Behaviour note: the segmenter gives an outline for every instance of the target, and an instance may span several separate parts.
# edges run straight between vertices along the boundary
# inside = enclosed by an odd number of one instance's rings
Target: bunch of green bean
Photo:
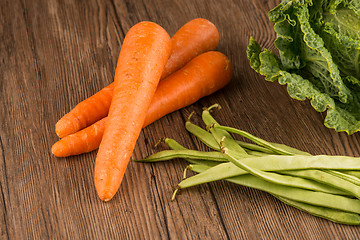
[[[237,184],[265,191],[287,204],[319,217],[325,218],[338,223],[354,225],[360,225],[360,158],[343,156],[313,155],[282,144],[268,142],[254,136],[247,132],[233,128],[222,126],[211,116],[210,111],[220,106],[216,104],[203,110],[202,118],[206,126],[206,130],[190,122],[191,114],[186,124],[186,129],[214,151],[206,152],[187,149],[172,139],[167,138],[162,140],[172,149],[156,153],[138,162],[152,162],[163,161],[178,158],[182,158],[190,162],[184,172],[184,180],[178,184],[171,199],[173,200],[178,190],[201,184],[219,180],[225,180]],[[229,133],[237,134],[254,142],[250,143],[235,140]],[[186,179],[186,170],[190,170],[199,173]]]

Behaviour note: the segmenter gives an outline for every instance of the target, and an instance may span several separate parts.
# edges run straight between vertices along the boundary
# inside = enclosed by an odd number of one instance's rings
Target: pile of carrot
[[[223,54],[214,50],[219,43],[219,33],[215,25],[205,19],[199,18],[190,21],[180,28],[171,39],[168,34],[162,27],[152,22],[141,22],[133,26],[126,35],[119,56],[115,74],[114,82],[97,93],[81,102],[57,122],[55,128],[56,133],[61,139],[52,146],[52,153],[58,157],[63,157],[85,153],[99,148],[95,163],[95,187],[101,200],[108,201],[114,196],[120,185],[141,129],[169,113],[190,105],[203,97],[207,96],[224,87],[230,80],[232,76],[232,67],[228,58]]]

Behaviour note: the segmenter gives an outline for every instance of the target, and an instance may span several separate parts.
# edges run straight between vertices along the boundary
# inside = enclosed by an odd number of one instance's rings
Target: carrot
[[[187,23],[182,27],[178,30],[172,38],[172,53],[162,74],[162,79],[168,76],[182,67],[188,62],[195,57],[205,52],[215,49],[218,44],[219,40],[219,33],[215,25],[209,21],[205,19],[201,18],[197,18]]]
[[[232,68],[230,62],[226,56],[218,52],[210,51],[195,58],[188,63],[182,68],[159,83],[147,113],[143,127],[148,125],[167,114],[187,106],[201,98],[211,94],[225,86],[231,78],[232,74]],[[69,135],[55,143],[52,148],[53,154],[58,157],[64,157],[92,151],[98,148],[102,138],[107,118],[103,118],[90,126],[76,133]]]
[[[94,150],[98,148],[101,142],[105,128],[105,124],[107,119],[107,116],[91,125],[75,133],[66,136],[58,141],[53,145],[51,150],[54,155],[58,157],[65,157],[73,155],[77,155],[89,152]]]
[[[55,127],[55,131],[57,135],[61,138],[78,131],[107,116],[113,95],[114,83],[112,83],[92,96],[88,98],[81,102],[73,108],[70,112],[66,114],[56,123]]]
[[[100,199],[104,201],[109,201],[116,193],[122,181],[127,166],[138,137],[143,126],[146,114],[166,63],[171,53],[171,39],[165,30],[158,25],[152,22],[140,22],[132,27],[126,35],[120,53],[115,73],[113,95],[103,137],[101,141],[95,163],[95,186]]]
[[[167,114],[194,103],[201,98],[207,96],[224,87],[230,80],[232,76],[232,67],[228,58],[222,53],[214,51],[210,51],[202,54],[192,60],[184,67],[159,83],[158,89],[150,106],[144,124],[146,126],[159,119]]]
[[[199,18],[190,21],[178,30],[172,38],[172,52],[163,72],[162,80],[183,66],[193,58],[202,53],[215,49],[219,41],[219,34],[217,28],[209,21],[205,19]],[[94,95],[81,102],[67,114],[62,117],[56,124],[55,129],[57,135],[61,138],[78,131],[86,127],[107,116],[112,97],[114,85],[112,83]]]

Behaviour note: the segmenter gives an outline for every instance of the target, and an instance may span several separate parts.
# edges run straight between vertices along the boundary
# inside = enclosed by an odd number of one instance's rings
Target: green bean
[[[266,153],[275,153],[287,155],[292,155],[296,154],[309,155],[308,153],[304,152],[288,146],[281,144],[271,143],[256,137],[246,132],[239,130],[249,139],[260,145],[252,144],[240,141],[235,141],[237,144],[231,141],[232,147],[236,149],[241,155],[243,152],[241,148],[248,148],[248,149]],[[218,143],[219,143],[224,136],[228,139],[233,139],[226,131],[221,131],[215,130],[210,126],[216,126],[219,124],[214,120],[209,111],[211,108],[218,107],[218,105],[214,105],[207,109],[203,110],[203,119],[205,123],[209,127],[212,132],[213,138],[210,137],[208,133],[201,128],[195,125],[195,128],[192,123],[188,125],[195,129],[193,131],[197,137],[207,145],[211,147],[216,150],[218,150],[218,144],[214,143],[214,137]],[[240,145],[240,149],[238,146],[236,145]],[[258,156],[261,154],[257,154]]]
[[[202,142],[209,147],[215,150],[220,150],[220,148],[218,144],[212,135],[212,134],[198,126],[192,123],[191,124],[190,118],[192,114],[191,114],[187,120],[185,124],[186,129],[195,136]]]
[[[350,225],[359,225],[360,223],[360,217],[358,214],[346,212],[341,211],[329,208],[317,206],[292,200],[290,200],[286,198],[274,195],[273,196],[275,197],[286,204],[287,204],[301,210],[311,214],[315,216],[321,217],[332,221],[338,223]]]
[[[318,190],[319,186],[313,182],[314,181],[309,182],[302,178],[297,177],[285,176],[277,173],[264,171],[259,168],[254,168],[240,160],[236,158],[236,151],[230,148],[233,146],[228,146],[226,141],[220,143],[221,150],[224,154],[228,156],[229,161],[238,167],[244,170],[253,175],[263,179],[270,182],[282,185],[293,187],[303,188],[313,190]],[[354,194],[354,196],[360,196],[358,192],[359,188],[355,188],[347,185],[344,189],[350,193]],[[256,140],[258,144],[264,144],[257,140]],[[264,143],[265,146],[268,143]],[[335,187],[339,187],[336,184]]]
[[[213,127],[213,128],[222,130],[240,135],[254,142],[259,145],[269,149],[273,151],[278,154],[285,155],[294,155],[294,153],[288,151],[282,148],[277,147],[270,143],[249,133],[245,131],[230,127],[222,126],[218,124],[214,124]]]
[[[223,137],[227,138],[226,139],[227,144],[231,146],[236,152],[238,157],[244,156],[248,155],[244,149],[238,144],[236,143],[228,132],[220,129],[216,129],[212,127],[208,128],[218,144],[222,141]],[[207,108],[204,109],[202,114],[202,118],[204,122],[207,126],[210,126],[214,124],[218,124],[215,119],[211,116],[210,111],[211,109],[216,108],[220,108],[219,104],[215,104]]]
[[[173,150],[190,150],[179,144],[176,140],[169,138],[163,138],[159,140],[158,144],[161,142],[163,142],[169,147]],[[184,159],[193,164],[200,164],[208,166],[214,166],[218,164],[220,162],[218,161],[207,160],[190,158],[186,158]],[[163,161],[162,154],[158,153],[156,153],[155,156],[151,155],[153,156],[149,159],[153,159],[152,162],[156,162],[156,158],[160,158],[157,160],[162,161]],[[136,161],[141,162],[146,162],[145,158],[144,160],[134,160]],[[156,155],[160,155],[161,156],[156,156]],[[168,160],[170,159],[166,159],[164,160]]]
[[[223,162],[227,161],[227,159],[224,155],[219,152],[205,152],[194,150],[190,150],[186,149],[188,150],[166,150],[159,152],[156,153],[144,159],[140,160],[135,160],[133,161],[140,162],[156,162],[169,160],[177,158],[191,159],[198,160],[208,160],[212,161]]]
[[[198,126],[190,122],[190,120],[187,120],[185,125],[187,130],[192,134],[198,138],[199,140],[209,147],[215,150],[220,151],[220,148],[218,144],[212,135],[212,134]],[[263,147],[254,144],[248,143],[241,141],[236,141],[247,153],[252,155],[263,156],[266,154],[276,154],[275,152]],[[287,147],[289,146],[284,145],[283,148]],[[298,153],[301,152],[298,149]],[[296,149],[292,150],[295,152]]]
[[[255,144],[245,142],[241,141],[235,140],[240,146],[246,150],[251,150],[260,152],[270,154],[277,154],[271,150],[268,149]]]
[[[220,150],[220,148],[218,144],[212,135],[212,134],[198,126],[192,123],[191,122],[190,120],[191,114],[185,124],[186,129],[195,136],[202,142],[209,147],[215,150]],[[241,141],[236,141],[248,154],[258,156],[265,156],[265,154],[276,154],[276,152],[261,146]],[[297,153],[295,154],[309,155],[309,154],[282,144],[270,143],[275,146],[277,145],[282,148],[284,149],[288,148],[287,150],[290,152]]]
[[[199,139],[199,140],[212,149],[220,151],[220,149],[219,145],[212,135],[212,134],[200,127],[192,123],[190,120],[193,113],[191,113],[186,122],[185,126],[188,131]],[[263,147],[254,144],[248,143],[241,141],[236,141],[240,146],[246,150],[250,150],[271,154],[275,154],[275,152]],[[255,155],[253,151],[252,153]],[[286,145],[283,146],[287,147]],[[296,150],[295,148],[294,151]]]
[[[288,170],[311,169],[326,169],[349,170],[360,170],[360,159],[358,158],[343,156],[328,156],[324,155],[308,156],[296,155],[292,156],[280,155],[270,155],[262,157],[254,157],[248,155],[248,157],[240,160],[249,165],[255,168],[259,168],[265,170]],[[219,162],[224,162],[228,160],[221,152],[204,152],[193,150],[164,150],[166,151],[161,151],[154,154],[145,159],[134,161],[143,162],[150,162],[163,161],[181,157],[194,159],[213,160]],[[231,164],[233,168],[237,169],[239,168]]]
[[[264,158],[263,164],[267,164],[267,160],[273,164],[281,164],[281,167],[284,171],[286,168],[291,169],[327,169],[350,170],[360,170],[360,158],[351,157],[347,156],[340,156],[318,155],[311,156],[299,155],[288,156],[284,155],[270,155],[263,157],[257,157],[261,159],[257,160],[253,157],[251,160],[259,161]],[[250,159],[246,159],[246,161],[250,161]]]
[[[188,149],[184,147],[176,141],[174,139],[168,138],[164,138],[162,141],[166,144],[173,150],[188,150]],[[193,164],[200,164],[208,166],[212,166],[211,167],[216,165],[220,162],[216,161],[206,160],[199,159],[195,159],[185,158],[185,160]]]
[[[345,192],[351,193],[354,196],[360,199],[360,188],[359,186],[348,181],[335,175],[333,175],[329,173],[322,170],[293,170],[291,171],[281,171],[281,173],[289,175],[294,176],[300,177],[317,181],[339,189]]]
[[[279,174],[274,172],[267,172],[250,166],[242,161],[235,158],[234,150],[227,147],[224,141],[224,146],[221,145],[222,151],[224,154],[228,156],[229,161],[238,167],[244,170],[253,175],[263,179],[264,180],[274,183],[287,186],[307,189],[319,191],[319,186],[321,190],[323,188],[312,181],[308,181],[302,178],[292,176],[292,175],[288,176]],[[357,190],[360,190],[360,188],[354,188],[353,186],[349,186],[349,182],[344,189],[340,189],[353,194],[356,196],[360,196],[360,191],[358,194]],[[335,187],[339,187],[336,184]],[[341,183],[344,184],[346,183]]]
[[[267,153],[250,150],[246,149],[245,150],[247,153],[248,154],[251,156],[255,156],[262,157],[270,155]]]
[[[174,198],[178,190],[203,183],[224,179],[231,182],[265,191],[273,195],[283,202],[315,215],[340,223],[351,224],[360,224],[360,216],[352,213],[360,213],[360,158],[340,156],[311,156],[308,152],[301,151],[283,144],[268,142],[252,135],[245,131],[219,125],[211,115],[210,110],[220,106],[216,104],[204,110],[202,114],[202,118],[207,127],[207,131],[190,122],[191,114],[186,123],[186,129],[206,145],[217,151],[209,152],[204,152],[186,149],[173,139],[166,139],[162,140],[173,150],[166,150],[152,155],[145,159],[139,161],[150,162],[162,161],[177,158],[183,158],[191,163],[184,171],[184,179],[179,184],[172,197]],[[255,144],[234,140],[230,133],[238,134],[254,142]],[[186,179],[186,174],[189,169],[199,173]],[[354,200],[353,196],[359,198]]]
[[[259,145],[249,143],[237,140],[235,141],[242,147],[249,150],[252,150],[264,153],[272,154],[276,154],[277,153],[267,148],[259,146]],[[311,154],[286,145],[272,142],[268,142],[272,145],[277,148],[282,149],[293,154],[290,155],[306,155],[310,156]]]
[[[277,153],[269,149],[258,145],[245,142],[236,140],[237,143],[242,147],[246,149],[257,151],[270,154],[275,154]],[[310,156],[311,154],[286,145],[272,142],[268,142],[272,145],[278,148],[282,149],[291,153],[294,153],[291,155],[306,155]]]
[[[269,182],[262,179],[249,174],[238,176],[225,179],[227,181],[237,184],[253,188],[267,192],[273,195],[279,196],[291,200],[309,204],[319,206],[336,209],[347,212],[360,213],[360,202],[358,199],[354,199],[332,194],[320,192],[282,185],[274,183]],[[174,199],[175,195],[179,191],[180,187],[178,187],[171,198]],[[196,168],[199,170],[201,168],[206,170],[206,166]]]
[[[353,199],[342,196],[319,192],[281,185],[269,182],[251,175],[244,175],[225,179],[228,181],[241,185],[253,188],[267,192],[271,194],[286,198],[292,200],[309,204],[319,206],[336,209],[347,212],[360,213],[360,200],[356,199]]]
[[[190,122],[190,118],[192,114],[191,114],[185,124],[187,130],[195,136],[202,142],[209,147],[215,150],[220,151],[220,148],[218,144],[212,135],[212,134],[198,126]],[[257,145],[249,143],[239,141],[235,141],[250,155],[257,156],[264,156],[268,154],[274,154],[274,152],[272,151]]]
[[[282,149],[288,152],[292,153],[296,155],[304,155],[311,156],[311,154],[307,152],[299,150],[295,148],[288,146],[284,144],[276,143],[272,142],[268,142],[272,145],[280,149]]]
[[[326,172],[335,176],[341,178],[350,182],[356,185],[360,186],[360,179],[357,177],[353,176],[349,174],[344,173],[339,171],[331,170],[324,170],[322,171],[326,171]]]
[[[195,165],[189,165],[187,169],[200,173],[181,181],[177,186],[182,189],[205,183],[211,182],[215,181],[243,175],[248,174],[248,172],[244,170],[240,169],[240,171],[235,168],[231,167],[228,163],[223,163],[212,167]],[[333,187],[314,181],[297,177],[293,177],[285,176],[280,175],[282,181],[286,182],[286,185],[296,187],[334,194],[343,195],[350,195],[345,192]]]
[[[169,147],[173,150],[184,150],[188,149],[184,147],[177,142],[173,139],[169,138],[162,138],[164,139],[160,139],[158,143],[163,142]],[[248,154],[254,156],[264,156],[269,155],[263,152],[254,151],[245,149]],[[205,133],[211,135],[208,137],[211,137],[216,144],[217,144],[215,140],[210,133],[202,129],[204,132]],[[197,126],[193,124],[193,125],[197,127]],[[267,150],[266,148],[265,150]]]
[[[352,170],[345,170],[341,172],[343,172],[343,173],[356,177],[360,179],[360,171]]]
[[[200,173],[212,168],[212,167],[200,164],[190,164],[189,166],[188,164],[188,169],[194,171],[192,172]],[[195,175],[189,178],[191,178],[195,176],[200,175],[198,174],[196,175]],[[199,184],[194,184],[197,185]]]
[[[206,145],[211,148],[215,150],[220,150],[220,148],[217,142],[211,134],[202,128],[192,123],[190,120],[193,113],[191,113],[186,122],[185,126],[187,130],[195,136]],[[236,140],[237,143],[243,148],[256,151],[272,154],[276,153],[276,152],[264,147],[257,145]],[[289,153],[305,155],[310,155],[310,154],[288,146],[283,144],[273,143],[269,143],[272,145],[277,148],[282,149],[289,152]],[[212,120],[214,124],[215,123],[217,122],[213,119],[209,119]],[[219,107],[216,105],[212,107]],[[211,126],[211,124],[208,125]]]
[[[176,140],[169,138],[165,138],[161,140],[167,145],[167,146],[173,150],[189,150],[183,146],[176,141]]]
[[[327,219],[338,223],[355,225],[360,224],[360,218],[357,214],[346,212],[341,211],[329,208],[322,207],[313,205],[292,200],[286,199],[288,198],[277,196],[279,195],[274,195],[274,198],[275,197],[287,204],[309,213],[316,216],[322,217]],[[203,165],[199,165],[195,164],[197,165],[190,165],[189,164],[188,169],[199,173],[204,172],[210,169],[211,168]],[[187,179],[194,178],[192,177],[191,177]],[[176,194],[177,190],[175,193]]]

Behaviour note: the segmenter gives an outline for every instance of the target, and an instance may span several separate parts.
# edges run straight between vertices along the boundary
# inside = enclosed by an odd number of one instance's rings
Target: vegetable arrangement
[[[225,86],[232,78],[232,67],[228,58],[221,53],[214,51],[219,41],[219,32],[211,22],[200,18],[188,22],[171,38],[163,28],[152,22],[141,22],[132,27],[125,37],[117,64],[114,82],[80,103],[56,123],[55,132],[61,139],[52,146],[53,155],[63,157],[84,153],[99,148],[95,163],[94,180],[99,199],[109,201],[116,193],[121,183],[141,129],[167,114],[187,106]],[[162,161],[181,157],[191,163],[184,171],[184,180],[178,184],[172,199],[180,189],[218,180],[224,180],[265,191],[273,195],[281,201],[311,214],[344,224],[360,224],[360,159],[346,156],[315,156],[282,144],[271,143],[238,129],[222,126],[211,116],[209,111],[220,106],[216,104],[203,111],[202,116],[207,130],[193,124],[188,118],[186,129],[215,151],[205,152],[187,149],[172,139],[162,139],[172,149],[156,153],[140,161],[145,162]],[[339,21],[344,19],[356,22],[360,15],[355,1],[298,1],[286,0],[269,13],[279,37],[275,43],[280,53],[280,58],[266,50],[262,51],[259,45],[251,38],[247,53],[252,67],[272,81],[278,79],[281,84],[288,84],[288,91],[292,97],[303,100],[309,97],[314,108],[320,111],[329,110],[324,124],[339,131],[356,132],[360,126],[360,113],[359,46],[360,36],[353,26]],[[239,135],[255,143],[235,140],[231,134]],[[199,174],[186,178],[188,169]],[[345,57],[341,55],[342,51],[348,51]]]
[[[52,148],[53,154],[59,157],[63,157],[92,151],[99,147],[95,165],[95,187],[101,200],[108,201],[114,196],[120,185],[141,129],[169,113],[189,105],[206,96],[211,94],[225,86],[230,80],[232,76],[232,67],[228,58],[220,52],[212,51],[217,45],[219,41],[219,33],[215,26],[206,19],[199,18],[191,21],[184,25],[171,39],[165,30],[153,22],[141,22],[132,27],[125,37],[119,57],[114,82],[89,98],[83,101],[57,122],[54,130],[62,139],[55,143]]]
[[[274,29],[277,34],[275,45],[279,52],[280,58],[267,49],[261,50],[260,45],[251,37],[247,52],[251,67],[264,76],[267,81],[277,81],[283,85],[287,84],[287,90],[292,98],[299,100],[309,99],[314,109],[320,112],[328,111],[324,122],[325,126],[340,131],[344,131],[350,134],[360,131],[360,2],[353,0],[340,0],[336,1],[328,0],[283,0],[280,4],[269,12],[269,20],[274,23]]]
[[[159,152],[137,162],[151,162],[164,161],[176,158],[183,158],[191,164],[184,170],[184,180],[178,184],[171,199],[173,199],[179,190],[205,183],[220,180],[225,180],[237,184],[261,190],[269,193],[283,202],[313,215],[339,223],[353,225],[360,225],[360,158],[341,156],[333,156],[321,155],[315,156],[282,144],[272,143],[256,137],[247,132],[237,129],[220,125],[210,114],[211,110],[220,106],[216,104],[208,108],[205,108],[202,114],[202,118],[206,126],[206,130],[192,123],[189,117],[186,123],[186,129],[214,151],[205,152],[187,149],[172,139],[166,138],[161,140],[172,149]],[[235,134],[253,142],[251,143],[235,140],[230,133]],[[186,178],[187,170],[191,170],[199,174]]]

